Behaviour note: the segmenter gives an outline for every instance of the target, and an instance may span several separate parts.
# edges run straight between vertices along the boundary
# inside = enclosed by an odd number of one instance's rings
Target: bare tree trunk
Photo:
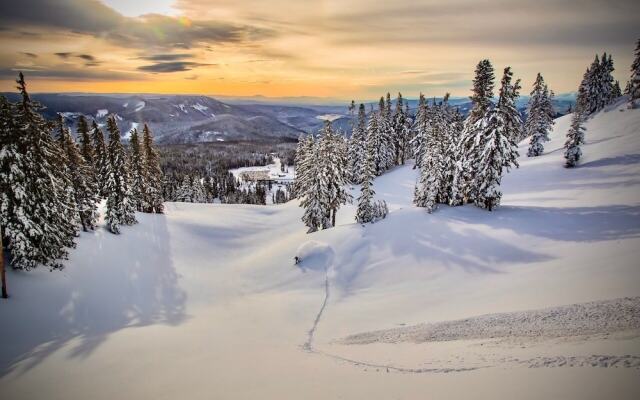
[[[335,227],[336,214],[336,210],[334,209],[333,208],[332,217],[331,215],[332,223],[332,227]]]
[[[3,237],[1,229],[0,230],[0,269],[1,291],[1,297],[6,299],[8,296],[6,281],[5,265],[4,261],[3,242]]]

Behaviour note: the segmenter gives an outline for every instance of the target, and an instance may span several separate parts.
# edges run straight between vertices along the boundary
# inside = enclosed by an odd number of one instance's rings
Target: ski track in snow
[[[324,294],[324,299],[322,304],[307,335],[307,341],[302,345],[302,349],[307,352],[320,355],[358,367],[375,368],[377,373],[381,370],[388,372],[411,373],[445,373],[470,371],[478,369],[481,367],[453,368],[408,368],[384,364],[377,364],[359,360],[344,357],[339,355],[326,352],[316,349],[313,345],[316,330],[327,306],[330,294],[329,271],[330,266],[325,266]]]
[[[386,343],[412,342],[416,343],[476,339],[501,339],[524,338],[535,340],[581,336],[625,332],[636,334],[640,331],[640,297],[636,297],[569,305],[544,309],[509,313],[491,314],[467,318],[462,320],[450,321],[355,334],[336,342],[349,345],[364,345],[377,342]],[[640,357],[631,355],[547,356],[523,359],[512,357],[505,357],[488,360],[484,357],[485,364],[466,367],[420,368],[413,368],[363,361],[320,350],[314,347],[315,332],[327,307],[330,294],[329,266],[325,266],[324,297],[322,304],[307,335],[307,340],[301,347],[306,352],[320,355],[367,370],[371,368],[378,372],[414,373],[415,374],[464,372],[500,366],[524,366],[529,368],[574,367],[631,368],[640,369]]]
[[[325,270],[325,294],[323,302],[321,307],[315,318],[312,328],[308,332],[308,336],[307,341],[303,344],[303,349],[310,352],[316,352],[313,348],[313,342],[316,329],[319,323],[323,313],[327,305],[330,293],[328,272]]]
[[[494,346],[503,347],[509,340],[518,339],[523,343],[562,338],[576,338],[580,340],[589,340],[594,337],[622,332],[634,337],[640,335],[640,297],[635,297],[568,305],[538,310],[484,315],[453,321],[449,321],[355,334],[334,342],[346,345],[365,345],[373,343],[381,343],[394,344],[404,342],[418,343],[481,339],[491,340]],[[558,355],[529,358],[502,357],[487,353],[479,358],[485,364],[469,368],[433,368],[415,369],[376,364],[354,360],[331,354],[315,351],[322,354],[359,366],[383,369],[387,371],[416,373],[433,372],[458,372],[484,368],[503,366],[524,366],[529,368],[572,367],[627,368],[640,369],[640,356],[630,355],[603,355],[569,356]]]

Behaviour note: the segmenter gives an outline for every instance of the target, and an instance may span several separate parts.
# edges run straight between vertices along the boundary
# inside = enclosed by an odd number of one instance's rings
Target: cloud
[[[194,57],[192,54],[184,53],[171,53],[167,54],[156,54],[138,57],[141,59],[151,61],[174,61],[181,60]]]
[[[92,62],[96,60],[94,56],[87,54],[76,54],[75,56],[84,60]]]
[[[75,80],[80,81],[103,80],[105,81],[116,80],[137,79],[136,80],[144,79],[144,74],[126,73],[107,70],[103,70],[72,68],[66,68],[66,66],[59,66],[49,67],[36,66],[32,67],[0,67],[0,79],[13,79],[17,76],[19,72],[23,72],[26,78],[62,80]]]
[[[72,54],[73,53],[67,52],[56,52],[55,55],[63,59],[68,59]]]
[[[6,30],[29,29],[56,29],[95,36],[124,47],[141,48],[155,47],[162,48],[189,48],[204,42],[223,43],[237,43],[265,38],[272,34],[266,29],[212,20],[192,20],[182,17],[177,17],[154,14],[148,14],[135,18],[123,16],[97,0],[22,0],[19,7],[10,2],[0,2],[0,29]]]
[[[138,70],[155,73],[170,73],[175,72],[188,71],[196,67],[209,66],[214,64],[208,64],[195,62],[181,61],[176,61],[172,62],[162,62],[138,67]]]
[[[38,56],[37,54],[29,52],[22,52],[20,53],[28,57],[33,58],[37,58]]]

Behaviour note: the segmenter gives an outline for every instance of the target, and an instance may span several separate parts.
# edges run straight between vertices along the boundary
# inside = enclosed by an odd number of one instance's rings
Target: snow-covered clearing
[[[333,121],[335,120],[343,117],[343,115],[337,114],[322,114],[324,115],[320,115],[316,116],[316,119],[329,121]]]
[[[559,118],[544,156],[534,159],[521,158],[521,166],[503,179],[503,206],[491,213],[473,207],[441,208],[431,215],[412,206],[411,197],[417,173],[410,165],[399,167],[375,180],[376,195],[390,203],[388,219],[363,227],[353,223],[354,205],[339,210],[338,227],[308,235],[300,220],[302,212],[295,201],[276,206],[168,203],[166,215],[138,215],[141,224],[124,229],[120,237],[101,230],[80,236],[63,272],[9,272],[11,299],[0,303],[0,385],[3,399],[107,399],[121,398],[170,399],[276,399],[291,398],[320,399],[529,398],[588,399],[640,397],[640,342],[636,321],[636,310],[640,288],[640,110],[627,110],[622,106],[597,114],[587,125],[584,159],[574,171],[563,168],[562,146],[570,117]],[[370,340],[363,344],[346,344],[343,339],[355,334],[384,330],[398,335],[425,334],[425,330],[407,326],[448,326],[452,335],[436,336],[434,340]],[[531,337],[521,331],[536,326],[543,334]],[[486,320],[492,313],[504,326]],[[293,256],[300,255],[303,262],[294,266]]]

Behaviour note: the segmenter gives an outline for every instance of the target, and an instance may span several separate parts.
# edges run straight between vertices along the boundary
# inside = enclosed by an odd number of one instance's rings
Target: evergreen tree
[[[602,58],[600,70],[601,72],[601,79],[602,103],[599,108],[600,110],[612,102],[615,99],[614,94],[614,79],[612,75],[614,68],[614,64],[611,55],[604,53]]]
[[[305,184],[305,190],[299,205],[305,209],[302,219],[303,223],[309,228],[308,233],[314,232],[320,229],[330,226],[330,222],[327,210],[328,210],[329,199],[327,178],[322,172],[322,166],[320,162],[320,141],[314,143],[307,159],[316,160],[308,165],[308,179]]]
[[[371,111],[370,113],[368,122],[366,130],[366,137],[367,143],[371,145],[373,150],[373,159],[376,175],[378,175],[381,173],[383,162],[382,157],[382,153],[381,149],[383,145],[380,135],[379,123],[381,119],[378,114],[380,113]]]
[[[94,168],[96,156],[93,148],[93,144],[91,140],[91,135],[89,132],[89,124],[83,114],[78,120],[77,134],[78,132],[78,140],[80,143],[80,153],[84,159],[86,165],[91,168],[91,173],[95,184],[95,172]]]
[[[473,94],[469,97],[473,103],[473,107],[470,111],[467,121],[467,125],[471,126],[477,121],[486,117],[492,106],[491,100],[493,96],[494,83],[495,77],[493,67],[489,60],[485,59],[479,62],[475,70],[475,77],[473,81]]]
[[[428,114],[428,106],[424,96],[421,92],[418,102],[415,122],[413,127],[414,135],[410,142],[410,145],[413,150],[413,156],[415,160],[414,168],[419,167],[422,163],[422,159],[426,150],[427,134],[429,121]]]
[[[419,207],[425,207],[430,214],[440,202],[449,203],[451,194],[451,188],[450,183],[452,179],[450,168],[454,167],[453,155],[448,153],[452,150],[452,144],[455,134],[452,114],[448,104],[448,93],[441,104],[431,106],[430,118],[425,137],[425,151],[420,163],[421,176],[414,193],[414,203]]]
[[[620,85],[618,80],[616,80],[614,85],[613,88],[612,95],[612,99],[616,99],[622,96],[622,93]]]
[[[318,161],[321,166],[320,173],[325,176],[327,187],[328,201],[326,211],[331,222],[331,226],[335,226],[335,220],[337,211],[342,204],[346,204],[351,198],[346,186],[348,173],[347,168],[348,164],[346,150],[346,143],[343,136],[335,132],[330,121],[326,121],[324,127],[320,132],[319,147],[320,158]]]
[[[194,192],[193,177],[189,175],[185,175],[183,179],[181,184],[176,193],[176,201],[181,202],[187,202],[191,203],[194,202]]]
[[[59,114],[58,121],[59,142],[65,156],[66,169],[70,179],[73,190],[73,199],[77,213],[77,219],[82,227],[83,231],[87,231],[96,227],[97,214],[97,189],[92,175],[92,171],[86,163],[68,128],[64,126],[63,118]]]
[[[365,148],[365,158],[362,167],[362,178],[360,191],[360,195],[358,198],[358,205],[355,219],[357,222],[362,224],[372,222],[375,217],[375,213],[373,199],[375,192],[373,189],[373,180],[375,176],[374,154],[374,150],[370,143],[366,143]]]
[[[456,151],[456,166],[454,174],[450,204],[457,205],[476,200],[477,195],[477,186],[473,184],[476,173],[479,167],[478,163],[484,144],[485,133],[488,128],[489,114],[491,110],[495,76],[493,68],[489,60],[482,60],[476,67],[471,99],[473,103],[472,109],[466,119],[464,125]]]
[[[637,100],[640,99],[640,39],[638,39],[637,43],[636,41],[635,57],[631,67],[631,76],[629,81],[627,93],[630,95],[630,107],[634,109],[637,105]]]
[[[411,128],[410,121],[405,104],[408,109],[408,102],[405,103],[401,93],[398,93],[394,115],[393,119],[394,131],[395,136],[394,137],[395,159],[396,163],[399,164],[404,165],[407,154],[407,148],[410,137],[410,130]]]
[[[366,161],[366,148],[367,126],[365,108],[363,104],[360,104],[356,123],[354,124],[352,134],[349,143],[348,152],[350,179],[350,181],[355,184],[361,183],[363,178],[363,166]]]
[[[41,107],[37,102],[33,102],[27,92],[23,74],[21,72],[17,81],[21,99],[17,104],[10,106],[3,101],[2,107],[3,121],[0,154],[0,185],[2,189],[0,196],[0,225],[7,240],[12,266],[18,269],[31,269],[42,264],[53,269],[63,268],[58,260],[67,256],[66,248],[74,246],[73,239],[77,233],[73,217],[75,213],[74,204],[69,202],[69,183],[57,160],[65,156],[51,137],[48,125],[39,113]]]
[[[127,163],[125,150],[121,142],[120,133],[116,123],[115,117],[112,115],[107,118],[107,129],[109,133],[109,140],[108,151],[109,161],[105,185],[105,191],[107,195],[106,212],[105,221],[109,230],[115,234],[120,234],[119,225],[131,225],[137,223],[135,216],[135,205],[131,190],[129,172],[127,169]]]
[[[131,176],[131,199],[137,211],[143,211],[144,194],[146,191],[145,161],[142,154],[139,138],[137,130],[134,128],[131,132],[129,143],[129,147],[130,155],[129,154],[130,165],[129,169]]]
[[[92,126],[92,139],[94,147],[95,161],[94,165],[95,167],[97,185],[100,197],[105,198],[107,195],[105,188],[108,176],[109,166],[109,154],[105,143],[104,136],[94,119]]]
[[[164,213],[163,183],[164,179],[160,164],[160,157],[153,143],[153,136],[147,124],[144,124],[143,132],[142,151],[142,157],[144,165],[143,172],[144,191],[143,192],[142,211],[148,213]]]
[[[441,147],[443,152],[442,159],[442,181],[439,194],[439,203],[454,204],[454,183],[456,167],[458,159],[457,148],[464,122],[462,116],[457,108],[455,109],[450,106],[448,102],[448,94],[446,94],[442,109],[444,122]]]
[[[584,143],[584,136],[583,117],[581,114],[580,110],[576,110],[572,116],[570,129],[567,134],[567,139],[565,143],[565,151],[564,156],[566,160],[565,167],[572,167],[576,166],[582,154],[580,146]]]
[[[377,114],[378,119],[377,124],[378,129],[377,134],[378,138],[375,143],[378,145],[377,149],[378,153],[377,160],[377,174],[379,175],[390,168],[395,165],[395,154],[393,125],[390,107],[390,99],[386,102],[381,96],[379,104],[379,111]]]
[[[23,159],[20,154],[19,143],[19,139],[16,134],[15,122],[13,118],[14,111],[13,106],[4,96],[0,96],[0,278],[2,286],[2,298],[8,298],[4,258],[4,252],[5,226],[12,217],[15,205],[19,203],[20,199],[16,198],[16,194],[24,193],[23,179],[26,166]]]
[[[544,141],[548,139],[548,133],[553,123],[551,112],[553,110],[547,87],[542,76],[539,72],[532,90],[528,105],[527,119],[524,128],[524,136],[530,138],[530,146],[527,153],[528,157],[535,157],[543,154],[544,150]]]
[[[298,141],[295,158],[295,178],[294,189],[297,198],[306,195],[311,178],[312,164],[318,160],[313,159],[314,147],[314,139],[312,135],[308,135],[305,137],[301,135]]]
[[[475,204],[490,211],[499,205],[501,197],[499,187],[504,169],[508,171],[511,166],[518,166],[517,160],[518,156],[516,138],[521,136],[522,124],[515,104],[520,90],[519,80],[512,84],[512,74],[510,67],[506,67],[501,82],[500,94],[497,106],[490,113],[486,124],[487,129],[482,132],[482,136],[479,141],[482,145],[481,149],[477,154],[478,160],[474,163],[477,167],[477,171],[473,184],[476,195]]]

